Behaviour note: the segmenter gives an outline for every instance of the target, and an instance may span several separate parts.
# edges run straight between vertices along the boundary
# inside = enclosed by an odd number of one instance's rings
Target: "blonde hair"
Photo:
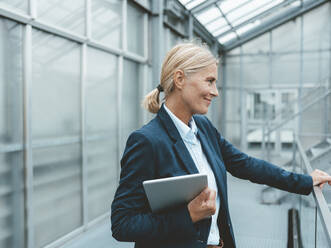
[[[198,71],[210,65],[214,64],[218,62],[209,49],[206,44],[200,44],[192,42],[188,42],[184,43],[181,43],[173,47],[167,54],[163,62],[162,67],[160,79],[160,84],[163,89],[165,94],[164,99],[173,91],[174,85],[173,76],[175,71],[179,69],[183,71],[185,76]],[[156,87],[146,95],[143,101],[143,105],[145,109],[152,113],[157,113],[161,105],[159,97],[160,97],[160,92]]]

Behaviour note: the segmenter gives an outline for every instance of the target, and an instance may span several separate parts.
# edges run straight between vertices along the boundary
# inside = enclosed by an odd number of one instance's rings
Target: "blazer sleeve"
[[[160,241],[180,238],[181,239],[196,237],[197,233],[188,211],[187,205],[185,205],[157,214],[151,212],[142,184],[143,180],[149,180],[154,178],[156,165],[154,147],[144,134],[136,130],[129,138],[121,161],[121,173],[120,180],[111,208],[111,215],[112,233],[113,237],[119,241],[135,242],[140,241],[146,242],[155,240]]]
[[[313,190],[313,184],[312,177],[309,175],[296,173],[287,171],[266,161],[249,156],[239,150],[221,136],[216,129],[219,145],[226,169],[234,176],[239,178],[246,179],[259,184],[264,184],[283,190],[294,193],[307,195]]]

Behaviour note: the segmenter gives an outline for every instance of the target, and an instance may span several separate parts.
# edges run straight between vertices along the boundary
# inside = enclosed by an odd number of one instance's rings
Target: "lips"
[[[203,98],[209,103],[211,103],[211,99]]]

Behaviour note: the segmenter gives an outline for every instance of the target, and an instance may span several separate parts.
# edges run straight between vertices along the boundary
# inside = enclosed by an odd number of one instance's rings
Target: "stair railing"
[[[331,214],[329,208],[331,204],[328,204],[319,186],[314,186],[312,191],[315,204],[316,204],[316,210],[319,215],[320,219],[323,229],[325,239],[328,244],[328,247],[331,247]],[[299,139],[298,135],[294,135],[294,143],[297,149],[298,154],[301,159],[304,171],[305,170],[309,175],[313,170],[309,160]],[[318,238],[317,230],[317,216],[315,216],[315,245]]]
[[[263,123],[262,130],[262,145],[263,155],[265,158],[265,151],[267,151],[267,160],[270,160],[270,150],[266,145],[266,144],[270,144],[270,137],[271,133],[282,127],[290,121],[306,112],[310,107],[326,98],[330,95],[331,95],[331,91],[330,89],[326,89],[326,90],[322,95],[317,97],[314,99],[308,104],[295,113],[291,115],[284,120],[281,121],[281,122],[274,125],[271,125],[270,120],[267,120],[267,121]]]

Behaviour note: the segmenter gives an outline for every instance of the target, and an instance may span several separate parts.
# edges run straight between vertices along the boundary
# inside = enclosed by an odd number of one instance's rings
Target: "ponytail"
[[[152,113],[157,113],[160,108],[160,99],[159,101],[160,92],[158,88],[155,88],[146,95],[143,101],[143,107],[147,110]]]

